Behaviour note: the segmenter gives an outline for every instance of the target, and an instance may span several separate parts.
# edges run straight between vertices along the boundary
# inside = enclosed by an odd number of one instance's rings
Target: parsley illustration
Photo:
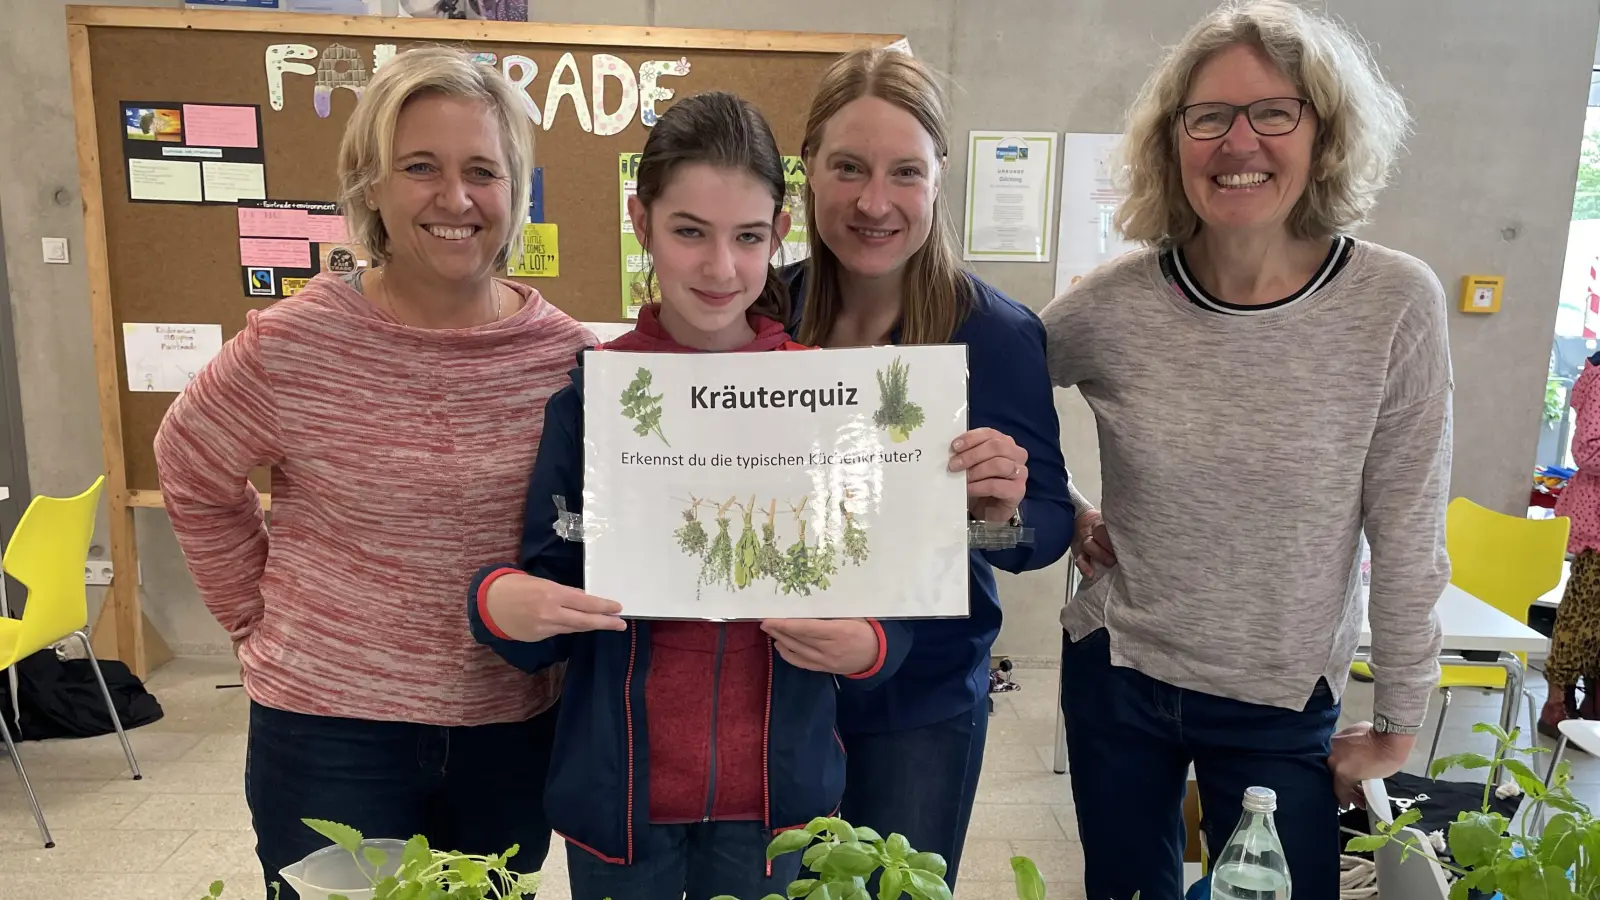
[[[623,392],[620,399],[623,409],[623,416],[635,421],[634,432],[642,437],[654,432],[667,446],[671,447],[660,427],[660,421],[663,413],[660,403],[663,395],[649,393],[652,382],[652,373],[646,368],[641,367],[633,380]]]

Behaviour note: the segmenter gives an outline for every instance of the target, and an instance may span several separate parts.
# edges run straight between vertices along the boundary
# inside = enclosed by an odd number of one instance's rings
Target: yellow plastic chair
[[[105,478],[101,475],[87,491],[73,498],[34,497],[0,559],[0,567],[29,589],[21,619],[0,618],[0,673],[31,655],[71,636],[77,639],[86,651],[125,753],[134,781],[142,777],[84,628],[88,621],[84,571],[96,513]],[[0,734],[24,787],[47,850],[55,845],[4,718],[0,715]]]
[[[1451,583],[1516,620],[1526,624],[1532,604],[1560,582],[1570,528],[1569,518],[1531,519],[1501,514],[1460,496],[1451,501],[1447,509],[1446,546],[1451,566]],[[1452,687],[1504,690],[1507,673],[1501,668],[1443,665],[1439,685],[1444,701],[1429,756],[1429,766],[1436,752],[1451,700]],[[1524,690],[1524,699],[1529,703],[1530,735],[1534,733],[1532,722],[1534,702],[1531,692]],[[1370,668],[1359,662],[1352,670],[1370,679]],[[1526,654],[1517,654],[1526,666]]]

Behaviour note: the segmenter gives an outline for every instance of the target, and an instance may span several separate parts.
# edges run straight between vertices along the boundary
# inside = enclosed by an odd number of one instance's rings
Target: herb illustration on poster
[[[119,104],[122,127],[125,178],[130,202],[232,204],[244,199],[266,197],[266,191],[259,108],[252,105],[222,104],[188,104],[173,102],[123,101]]]
[[[293,295],[319,272],[346,274],[368,266],[371,260],[365,249],[351,239],[337,203],[328,201],[266,200],[240,200],[238,212],[240,259],[246,295],[253,298],[280,299]]]
[[[956,344],[757,354],[647,354],[605,351],[588,353],[584,379],[585,480],[582,501],[586,590],[621,603],[624,617],[728,619],[860,617],[948,617],[968,614],[968,549],[965,477],[948,471],[949,443],[968,428],[965,348]]]

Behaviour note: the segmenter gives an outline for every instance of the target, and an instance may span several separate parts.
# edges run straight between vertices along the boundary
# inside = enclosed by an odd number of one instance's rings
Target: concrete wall
[[[1457,434],[1453,492],[1512,513],[1523,510],[1538,428],[1583,116],[1600,17],[1596,3],[1516,4],[1493,0],[1330,0],[1322,5],[1360,29],[1413,107],[1419,125],[1396,181],[1366,235],[1429,261],[1453,296],[1464,273],[1494,273],[1508,278],[1503,312],[1489,318],[1452,314]],[[917,54],[954,77],[956,142],[970,128],[1117,131],[1125,108],[1160,50],[1213,4],[1208,0],[993,0],[982,7],[971,0],[811,0],[799,4],[746,0],[597,0],[582,4],[533,0],[531,18],[545,21],[907,33]],[[0,39],[0,100],[0,157],[10,162],[0,180],[0,205],[12,289],[32,483],[36,491],[62,493],[78,489],[101,468],[61,0],[11,0]],[[195,598],[163,515],[141,513],[139,530],[147,608],[158,627],[180,651],[222,647],[222,635]],[[1053,656],[1060,646],[1054,622],[1067,576],[1061,567],[1001,583],[1008,616],[999,650],[1018,656]],[[1060,397],[1066,458],[1087,494],[1099,496],[1097,449],[1092,419],[1079,398],[1064,391]],[[1037,309],[1052,296],[1053,265],[981,265],[979,274]],[[71,236],[75,263],[68,267],[41,264],[39,237]],[[961,152],[951,162],[950,196],[962,197],[965,160]],[[1272,377],[1266,359],[1254,377]]]

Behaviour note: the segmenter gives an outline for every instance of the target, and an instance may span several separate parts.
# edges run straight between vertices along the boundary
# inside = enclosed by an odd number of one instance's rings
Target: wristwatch
[[[1387,734],[1413,735],[1420,732],[1422,725],[1402,725],[1381,714],[1375,714],[1373,718],[1373,732]]]

